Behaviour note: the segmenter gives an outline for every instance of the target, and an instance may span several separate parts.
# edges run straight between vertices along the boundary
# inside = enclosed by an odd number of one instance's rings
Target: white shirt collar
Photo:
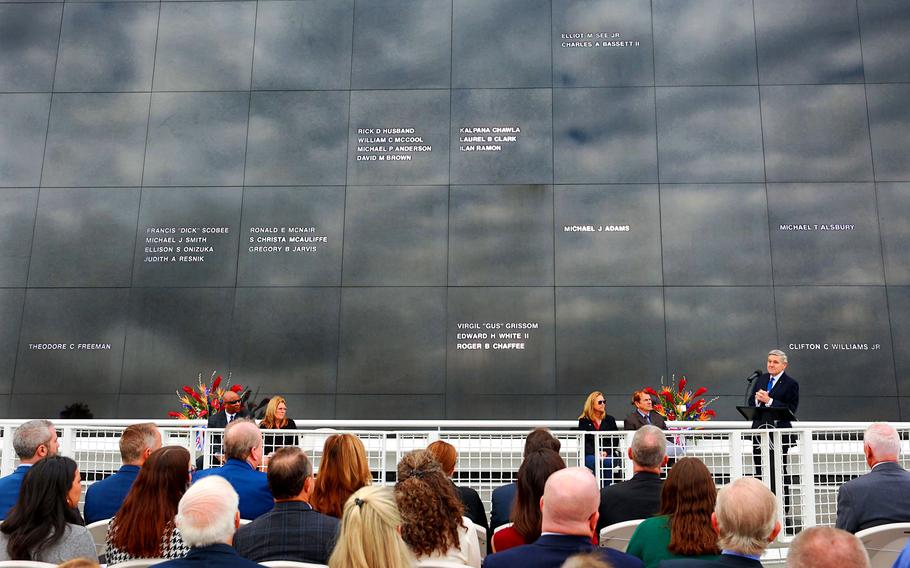
[[[775,383],[778,381],[784,372],[783,369],[781,372],[776,375],[773,375],[772,378]]]

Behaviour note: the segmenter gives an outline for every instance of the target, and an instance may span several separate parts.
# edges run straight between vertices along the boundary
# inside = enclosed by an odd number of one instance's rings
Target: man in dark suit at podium
[[[748,400],[748,405],[759,408],[787,407],[795,416],[799,403],[799,384],[785,372],[788,362],[787,356],[783,351],[775,349],[768,353],[767,362],[767,372],[754,381]],[[781,420],[776,423],[758,414],[752,424],[752,428],[769,427],[788,428],[792,427],[791,421]]]

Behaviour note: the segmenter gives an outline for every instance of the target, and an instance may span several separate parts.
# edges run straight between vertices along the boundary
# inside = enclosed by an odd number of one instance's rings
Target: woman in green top
[[[660,510],[657,516],[644,520],[636,529],[625,552],[641,559],[647,568],[655,568],[664,559],[685,558],[714,559],[719,555],[717,535],[712,528],[711,517],[715,504],[717,492],[714,482],[706,466],[697,458],[686,457],[679,460],[670,471],[662,489]]]

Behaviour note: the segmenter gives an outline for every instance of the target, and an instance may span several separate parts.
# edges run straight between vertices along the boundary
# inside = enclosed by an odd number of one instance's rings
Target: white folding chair
[[[260,565],[272,568],[327,568],[327,565],[302,562],[286,560],[276,560],[272,561],[259,562]]]
[[[486,556],[487,548],[487,530],[483,527],[477,524],[473,524],[478,541],[480,550],[481,559]]]
[[[629,542],[637,526],[645,519],[637,519],[613,524],[603,528],[599,534],[599,543],[601,547],[605,547],[617,550],[621,552],[625,552]]]
[[[57,564],[35,561],[13,560],[6,561],[0,561],[0,567],[5,568],[56,568]]]
[[[871,568],[890,568],[893,564],[910,537],[910,523],[893,523],[874,527],[857,532],[856,536],[861,540],[870,558]]]
[[[165,558],[142,558],[127,561],[115,564],[108,564],[106,568],[146,568],[169,560]]]
[[[106,546],[106,538],[110,521],[112,519],[104,519],[91,523],[86,526],[93,539],[96,549],[96,553],[99,557],[105,552]]]

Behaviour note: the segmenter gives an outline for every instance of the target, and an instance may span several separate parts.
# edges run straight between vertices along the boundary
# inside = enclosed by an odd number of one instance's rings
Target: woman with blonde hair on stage
[[[266,409],[264,418],[260,421],[259,426],[261,430],[279,430],[283,429],[292,430],[296,430],[296,425],[293,419],[287,418],[287,406],[285,398],[279,395],[275,395],[269,399]],[[268,434],[264,436],[264,452],[267,456],[280,447],[297,446],[297,439],[296,435],[282,435]]]
[[[363,487],[371,484],[372,478],[363,444],[359,438],[352,434],[333,434],[326,439],[311,501],[312,507],[318,512],[338,518],[341,518],[345,503],[352,494]]]
[[[581,415],[578,418],[578,429],[586,431],[618,431],[618,427],[614,417],[606,413],[605,398],[602,392],[594,391],[587,396]],[[586,434],[584,444],[585,466],[595,473],[598,461],[595,456],[595,436]],[[614,443],[607,441],[601,445],[599,453],[600,463],[603,471],[608,472],[612,471],[613,460],[612,458]],[[606,479],[602,480],[607,484],[612,482],[611,476],[605,474]]]

